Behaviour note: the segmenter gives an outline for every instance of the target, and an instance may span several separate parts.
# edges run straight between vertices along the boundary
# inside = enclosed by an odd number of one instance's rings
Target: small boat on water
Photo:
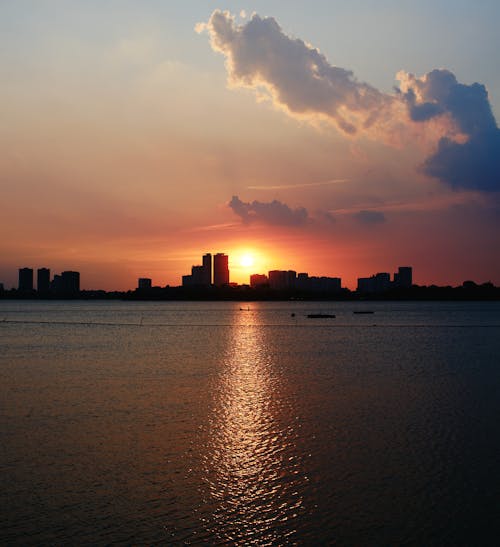
[[[308,313],[307,318],[333,318],[337,317],[333,314],[315,313],[311,314],[309,314]]]
[[[357,311],[353,311],[354,314],[374,314],[374,311],[370,310],[361,310]]]

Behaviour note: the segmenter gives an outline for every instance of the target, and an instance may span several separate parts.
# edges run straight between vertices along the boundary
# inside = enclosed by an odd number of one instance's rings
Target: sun
[[[240,266],[246,268],[252,267],[254,264],[254,259],[252,255],[248,254],[243,254],[240,259]]]

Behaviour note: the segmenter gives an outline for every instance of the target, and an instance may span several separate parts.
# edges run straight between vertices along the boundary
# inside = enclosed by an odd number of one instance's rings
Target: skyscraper
[[[194,287],[200,287],[204,286],[205,282],[205,270],[204,266],[200,265],[193,265],[191,271],[191,285]]]
[[[269,280],[267,275],[263,274],[252,274],[250,277],[250,286],[253,288],[261,288],[268,285],[269,284]]]
[[[33,290],[33,269],[27,267],[19,269],[19,277],[18,290],[24,292],[28,292]]]
[[[383,293],[391,288],[390,275],[391,274],[384,272],[378,273],[368,278],[358,278],[357,291],[363,293]]]
[[[287,271],[273,270],[268,272],[269,285],[271,289],[280,290],[291,289],[295,288],[296,284],[296,272],[291,270]]]
[[[229,284],[228,256],[223,253],[217,253],[214,257],[214,285],[219,287],[225,285]]]
[[[152,279],[150,278],[138,278],[138,290],[147,290],[151,289],[152,285]]]
[[[48,293],[50,286],[50,269],[46,268],[39,268],[37,271],[37,289],[38,293]]]
[[[400,266],[398,269],[398,286],[404,288],[412,288],[412,267],[406,266]]]
[[[203,286],[210,287],[212,283],[212,257],[210,253],[206,253],[202,258],[203,270]]]
[[[55,275],[53,281],[51,285],[53,290],[58,293],[66,295],[74,295],[78,293],[80,289],[80,273],[73,271],[64,271],[59,275]]]

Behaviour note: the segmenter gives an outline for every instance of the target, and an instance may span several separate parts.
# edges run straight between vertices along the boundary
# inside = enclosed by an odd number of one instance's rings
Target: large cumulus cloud
[[[255,13],[245,25],[237,25],[231,13],[215,10],[207,23],[197,26],[198,30],[207,29],[210,36],[212,48],[226,56],[229,81],[230,85],[264,89],[270,93],[278,105],[295,114],[323,116],[334,122],[342,131],[351,134],[356,133],[360,125],[365,127],[372,125],[383,109],[392,99],[367,84],[358,82],[351,71],[331,65],[319,51],[301,40],[287,37],[273,17],[261,17]]]
[[[436,152],[425,160],[422,169],[426,174],[440,179],[455,188],[474,189],[488,191],[500,190],[500,133],[491,109],[486,88],[480,84],[465,85],[458,82],[454,74],[446,70],[434,70],[419,79],[411,74],[399,73],[402,97],[407,103],[411,119],[418,122],[424,122],[435,117],[448,114],[454,121],[458,132],[462,135],[462,139],[457,140],[445,135],[440,138]]]
[[[439,129],[439,137],[431,154],[422,165],[423,172],[455,188],[489,191],[500,191],[500,134],[493,116],[485,87],[477,83],[470,85],[458,83],[454,75],[446,70],[435,70],[420,78],[404,72],[399,72],[400,88],[393,94],[383,93],[371,86],[356,79],[350,70],[334,66],[315,48],[301,40],[287,36],[274,18],[254,14],[245,24],[238,24],[231,13],[215,10],[208,21],[197,26],[198,31],[206,30],[209,34],[212,48],[225,56],[229,83],[233,87],[250,87],[258,93],[267,92],[277,106],[295,116],[326,120],[345,133],[351,135],[362,134],[378,138],[406,131],[410,136],[415,130],[432,124]]]

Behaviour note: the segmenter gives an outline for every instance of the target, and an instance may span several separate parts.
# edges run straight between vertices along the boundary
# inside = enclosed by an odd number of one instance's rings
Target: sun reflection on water
[[[302,511],[302,499],[299,487],[305,480],[300,460],[295,451],[296,428],[293,413],[293,405],[283,386],[284,379],[266,342],[266,331],[260,326],[258,308],[240,314],[235,321],[226,355],[214,388],[214,400],[210,426],[208,446],[205,452],[205,477],[207,484],[206,502],[210,505],[211,516],[206,523],[208,530],[222,542],[234,544],[274,544],[277,540],[282,544],[292,540],[295,530],[293,521]]]

